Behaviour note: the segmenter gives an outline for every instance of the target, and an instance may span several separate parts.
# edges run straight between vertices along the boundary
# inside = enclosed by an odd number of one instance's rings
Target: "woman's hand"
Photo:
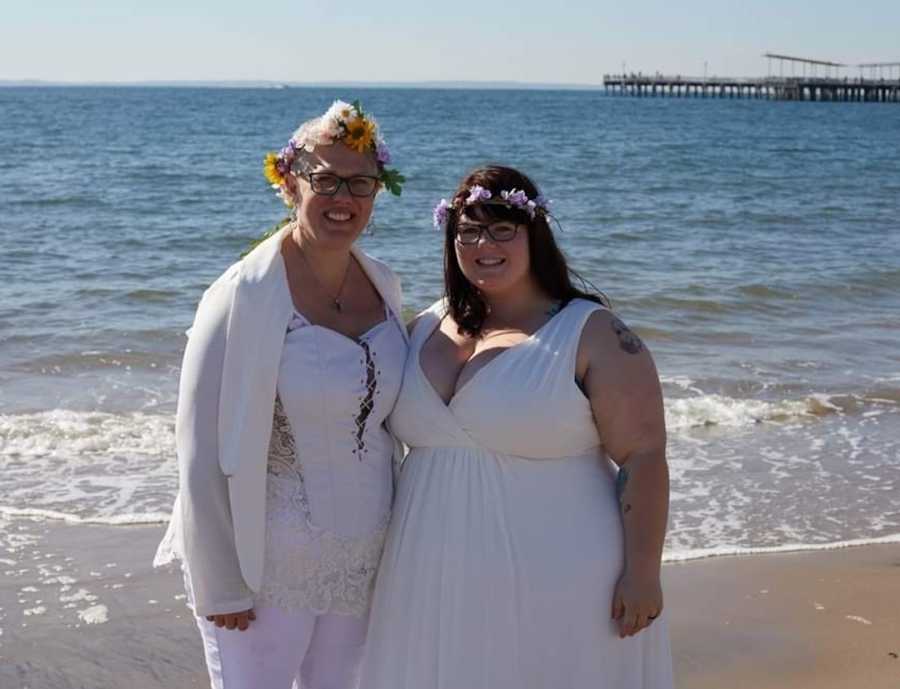
[[[243,631],[247,630],[251,621],[256,619],[254,610],[252,608],[241,612],[224,614],[210,615],[206,616],[207,620],[213,622],[216,626],[220,628],[224,627],[230,630],[238,629],[239,631]]]
[[[653,573],[631,573],[626,570],[619,579],[614,590],[612,605],[612,619],[618,621],[620,639],[632,636],[650,625],[663,609],[663,601],[660,577]]]

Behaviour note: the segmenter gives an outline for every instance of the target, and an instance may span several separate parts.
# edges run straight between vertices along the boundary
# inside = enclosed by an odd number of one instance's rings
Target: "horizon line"
[[[261,79],[158,79],[136,80],[62,80],[40,79],[0,79],[0,87],[32,86],[55,87],[119,87],[138,86],[161,87],[195,87],[199,86],[239,88],[245,87],[281,89],[290,88],[330,88],[339,87],[368,88],[511,88],[519,89],[552,88],[565,89],[602,90],[606,87],[601,83],[565,82],[536,82],[509,80],[420,80],[366,81],[340,80],[313,82],[307,82]]]

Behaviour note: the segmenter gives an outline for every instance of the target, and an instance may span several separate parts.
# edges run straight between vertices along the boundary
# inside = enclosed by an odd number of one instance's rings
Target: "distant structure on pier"
[[[644,97],[662,96],[681,97],[757,98],[800,101],[885,102],[900,103],[900,62],[870,63],[854,65],[769,53],[763,55],[768,59],[768,76],[756,78],[670,76],[659,73],[652,75],[637,73],[604,76],[604,85],[608,91],[617,94]],[[852,67],[859,68],[858,76],[847,75],[844,71]],[[778,75],[773,73],[773,60],[777,68]]]

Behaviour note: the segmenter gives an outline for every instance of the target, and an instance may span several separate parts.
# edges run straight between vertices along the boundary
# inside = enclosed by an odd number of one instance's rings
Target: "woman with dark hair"
[[[660,584],[660,565],[668,508],[668,481],[662,399],[654,363],[640,339],[610,311],[604,297],[576,287],[548,223],[548,203],[526,176],[510,168],[489,166],[468,174],[450,202],[443,200],[435,210],[435,224],[445,229],[445,298],[414,319],[404,381],[389,423],[409,448],[375,589],[361,689],[669,689],[672,685],[671,658]]]

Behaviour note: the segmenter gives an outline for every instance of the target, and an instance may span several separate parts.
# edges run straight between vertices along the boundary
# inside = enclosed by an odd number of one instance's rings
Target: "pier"
[[[900,63],[870,63],[852,65],[767,53],[763,56],[769,59],[769,76],[756,78],[712,77],[696,77],[660,74],[650,75],[640,73],[604,75],[603,84],[609,93],[640,97],[731,98],[769,99],[774,100],[900,103]],[[840,72],[852,67],[859,68],[859,75],[851,76]],[[772,60],[778,65],[778,74],[773,74]],[[785,75],[786,65],[790,73]]]

